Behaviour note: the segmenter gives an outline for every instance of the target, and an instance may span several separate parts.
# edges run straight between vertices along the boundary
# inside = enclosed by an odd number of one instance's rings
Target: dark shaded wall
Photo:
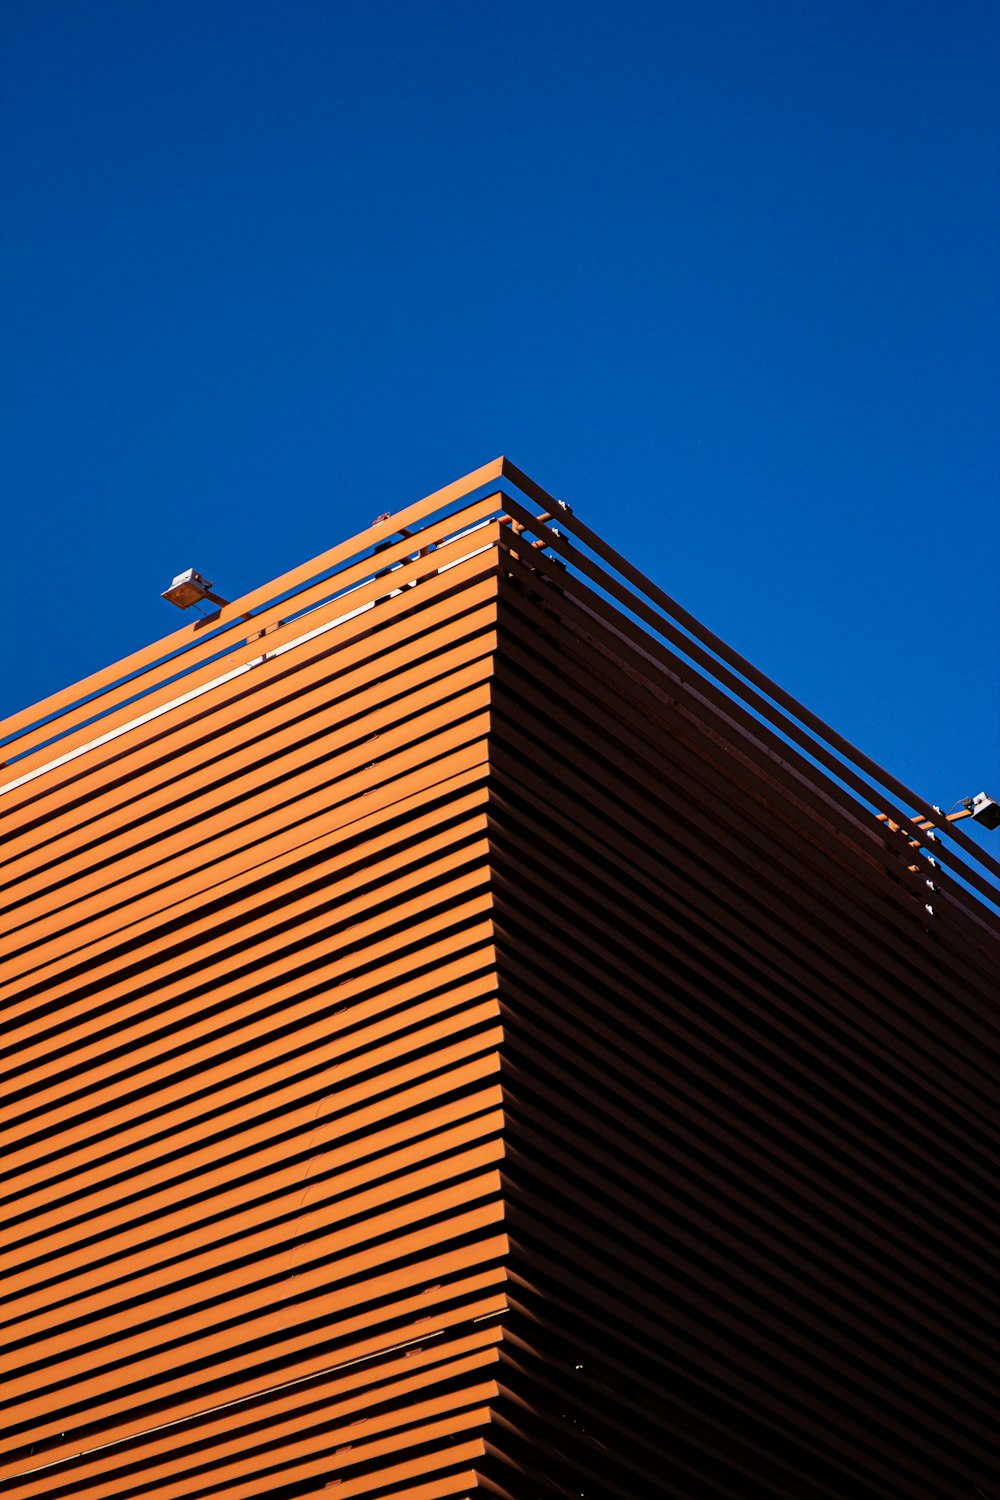
[[[976,921],[927,914],[924,880],[875,821],[866,825],[835,790],[704,688],[684,682],[648,640],[642,650],[567,596],[558,568],[546,584],[513,562],[501,594],[499,647],[492,689],[490,818],[504,1043],[505,1185],[514,1274],[510,1387],[529,1407],[511,1410],[511,1456],[536,1442],[568,1492],[600,1496],[965,1497],[990,1490],[997,1464],[995,1304],[996,1062],[995,945]]]

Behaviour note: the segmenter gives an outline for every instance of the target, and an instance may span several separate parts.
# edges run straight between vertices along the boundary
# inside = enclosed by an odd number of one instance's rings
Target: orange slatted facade
[[[7,722],[0,800],[5,856],[2,969],[4,1376],[0,1477],[15,1500],[337,1496],[413,1500],[487,1493],[520,1500],[944,1498],[997,1495],[996,1390],[997,882],[1000,866],[957,829],[929,838],[930,808],[743,662],[508,462],[501,459],[241,600]]]

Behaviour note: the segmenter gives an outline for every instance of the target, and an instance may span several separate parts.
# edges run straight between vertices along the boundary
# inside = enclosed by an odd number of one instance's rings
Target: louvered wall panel
[[[976,927],[928,920],[923,888],[899,857],[876,857],[847,799],[807,797],[786,750],[732,722],[732,707],[647,641],[641,655],[592,598],[539,559],[506,562],[491,721],[491,825],[504,1048],[505,1164],[513,1303],[506,1330],[492,1473],[512,1475],[514,1493],[563,1493],[546,1476],[589,1496],[934,1496],[974,1494],[998,1461],[992,1394],[998,1383],[993,1188],[996,1166],[996,959]]]
[[[484,1491],[512,1499],[953,1497],[992,1493],[995,1319],[997,864],[961,834],[931,843],[935,813],[740,659],[503,459],[8,723],[0,805],[5,841],[0,1045],[5,1372],[1,1474],[15,1497],[361,1497],[424,1500]]]
[[[496,642],[496,554],[443,540],[433,557],[383,553],[393,579],[364,583],[370,560],[339,576],[335,598],[282,625],[272,609],[241,650],[220,660],[199,644],[180,677],[167,666],[137,701],[114,689],[97,723],[67,724],[54,750],[23,739],[15,772],[57,761],[2,799],[7,851],[1,984],[8,1026],[3,1044],[4,1384],[5,1475],[11,1493],[28,1496],[243,1496],[303,1493],[337,1474],[339,1494],[458,1495],[470,1487],[496,1385],[500,1314],[506,1306],[505,1246],[499,1187],[503,1145],[497,1045],[500,1033],[490,910],[486,792],[489,685]],[[474,524],[492,507],[481,503],[461,518]]]

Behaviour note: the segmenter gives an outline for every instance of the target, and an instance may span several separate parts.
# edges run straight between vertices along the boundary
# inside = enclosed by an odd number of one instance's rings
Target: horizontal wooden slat
[[[9,759],[33,743],[28,726],[41,717],[58,724],[60,715],[73,716],[73,705],[113,688],[115,683],[128,678],[134,692],[136,675],[145,671],[154,677],[172,675],[176,670],[174,652],[218,651],[220,630],[236,627],[225,643],[260,630],[266,622],[256,617],[248,629],[241,617],[251,611],[259,611],[277,597],[301,596],[303,586],[315,577],[343,571],[355,555],[386,546],[379,554],[379,568],[390,565],[393,558],[414,549],[392,541],[399,530],[448,506],[448,529],[468,524],[470,515],[455,510],[452,502],[461,500],[500,474],[498,461],[437,492],[412,508],[374,526],[258,590],[220,609],[211,639],[203,644],[205,632],[202,620],[182,628],[174,634],[18,714],[0,721],[0,737],[9,738],[5,751]],[[285,612],[301,607],[301,601],[291,605],[284,601],[280,608]],[[498,508],[491,500],[482,514]],[[421,546],[433,541],[433,531]],[[148,678],[140,684],[145,692]]]

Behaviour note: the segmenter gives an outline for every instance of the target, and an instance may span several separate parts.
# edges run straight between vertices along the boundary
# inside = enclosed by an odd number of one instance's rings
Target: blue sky
[[[682,4],[340,4],[333,0],[8,0],[0,16],[3,340],[0,480],[7,545],[2,710],[15,710],[177,626],[178,617],[158,596],[175,572],[194,564],[233,597],[503,451],[759,666],[929,799],[946,805],[982,786],[1000,797],[1000,506],[1000,10],[992,0],[945,7],[922,0],[705,0]]]

